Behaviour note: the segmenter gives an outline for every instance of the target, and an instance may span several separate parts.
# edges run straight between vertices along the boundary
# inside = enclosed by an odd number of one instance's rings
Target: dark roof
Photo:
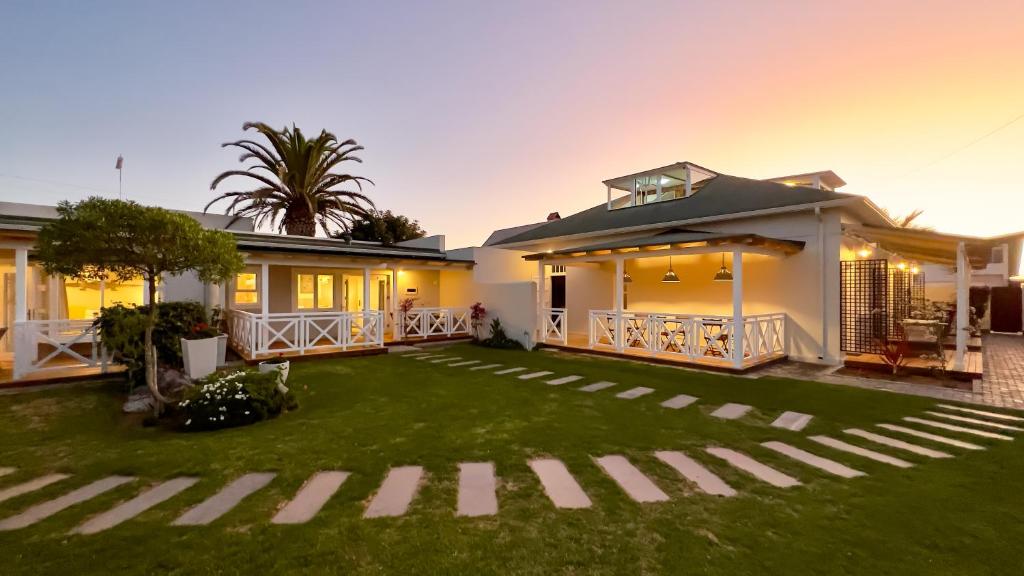
[[[263,233],[251,233],[233,232],[239,249],[245,251],[283,252],[355,257],[427,260],[444,262],[472,263],[472,259],[449,258],[446,252],[434,249],[399,246],[386,246],[376,243],[354,241],[349,243],[342,239],[292,236]]]
[[[674,244],[706,243],[739,244],[770,244],[789,253],[793,253],[803,250],[805,242],[766,237],[755,234],[745,234],[710,232],[684,229],[673,229],[665,232],[639,238],[621,239],[568,248],[554,251],[549,253],[542,253],[525,256],[527,260],[541,259],[559,255],[629,248],[640,248],[663,245]]]
[[[727,175],[718,175],[702,183],[701,189],[688,198],[682,198],[639,206],[608,210],[606,202],[583,211],[539,226],[495,242],[501,244],[532,241],[563,236],[605,231],[686,220],[743,213],[747,212],[852,198],[858,198],[854,195],[806,187],[794,186]]]

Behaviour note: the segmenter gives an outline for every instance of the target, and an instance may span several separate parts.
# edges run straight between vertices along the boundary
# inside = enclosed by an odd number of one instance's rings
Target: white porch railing
[[[563,345],[567,344],[567,326],[566,322],[567,308],[546,308],[542,310],[542,323],[540,339],[543,342],[559,343]]]
[[[237,350],[251,357],[263,354],[294,352],[302,353],[327,348],[339,348],[343,350],[383,346],[384,324],[383,311],[287,313],[271,313],[265,318],[261,315],[238,310],[231,310],[227,312],[230,341]]]
[[[400,315],[401,317],[399,339],[426,338],[434,336],[443,336],[470,335],[472,330],[471,321],[471,312],[469,308],[450,308],[433,307],[429,308],[414,308]]]
[[[98,330],[91,320],[36,320],[15,323],[13,335],[14,341],[14,379],[19,379],[32,373],[73,368],[90,368],[99,367],[102,372],[107,372],[108,358],[101,345]]]
[[[736,360],[734,318],[729,316],[675,314],[671,313],[618,312],[607,310],[591,310],[588,316],[589,348],[639,352],[654,356],[659,355],[676,356],[692,360],[714,358],[730,362]],[[747,316],[743,317],[743,360],[756,361],[786,353],[785,342],[786,315],[781,313]]]

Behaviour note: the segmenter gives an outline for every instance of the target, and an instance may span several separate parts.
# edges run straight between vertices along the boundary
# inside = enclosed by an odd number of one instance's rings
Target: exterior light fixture
[[[906,270],[907,266],[908,265],[904,262],[901,262],[897,264],[897,268],[902,271],[902,270]]]
[[[863,247],[856,253],[862,258],[866,258],[870,257],[872,253],[871,249],[867,247]]]
[[[679,283],[680,280],[674,271],[672,267],[672,259],[670,255],[669,260],[669,266],[668,270],[663,277],[661,281],[664,283]]]
[[[913,265],[910,270],[912,274],[918,274],[920,271],[918,266],[917,265]]]
[[[625,267],[625,261],[624,263],[624,267],[623,282],[626,283],[630,283],[633,281],[628,271]]]
[[[733,275],[729,269],[725,266],[724,252],[722,255],[722,266],[714,276],[713,281],[718,282],[729,282],[733,281]]]

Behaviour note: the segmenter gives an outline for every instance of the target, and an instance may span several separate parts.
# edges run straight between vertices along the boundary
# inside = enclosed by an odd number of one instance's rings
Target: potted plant
[[[198,323],[192,327],[191,331],[180,340],[185,371],[189,378],[194,380],[202,378],[214,372],[217,367],[218,341],[218,332],[205,323]]]
[[[229,336],[226,329],[226,320],[224,317],[223,310],[219,307],[213,307],[210,317],[210,325],[216,329],[217,333],[217,358],[216,363],[218,367],[226,365],[226,355]]]
[[[284,385],[288,377],[290,366],[290,362],[284,357],[283,353],[279,353],[277,357],[260,362],[258,366],[260,372],[264,373],[277,371],[278,375],[278,389],[283,393],[288,393],[288,388]]]
[[[480,340],[480,330],[487,313],[485,308],[481,302],[477,302],[471,306],[471,321],[473,332],[473,340]]]

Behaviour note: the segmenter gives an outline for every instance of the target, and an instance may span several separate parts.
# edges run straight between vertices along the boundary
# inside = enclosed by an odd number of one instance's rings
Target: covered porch
[[[537,262],[541,288],[538,309],[539,341],[544,345],[658,362],[732,371],[745,371],[786,358],[789,352],[788,317],[765,280],[773,274],[779,260],[802,251],[803,242],[767,238],[751,234],[719,234],[689,231],[674,231],[653,236],[605,243],[526,256]],[[555,280],[559,275],[576,276],[576,281]],[[744,280],[752,272],[754,283]]]

